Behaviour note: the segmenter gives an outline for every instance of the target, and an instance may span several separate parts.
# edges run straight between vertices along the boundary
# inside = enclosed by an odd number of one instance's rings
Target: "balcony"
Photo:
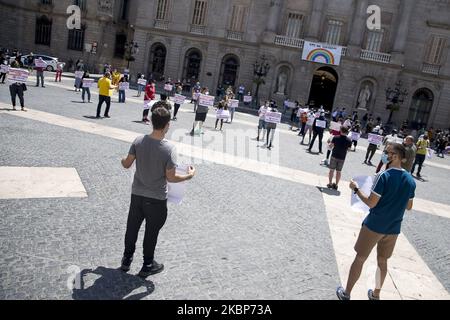
[[[195,25],[191,25],[190,29],[190,33],[196,34],[199,35],[206,35],[206,26]]]
[[[289,47],[298,48],[302,49],[304,45],[304,40],[302,39],[296,38],[292,38],[280,35],[277,35],[274,42],[275,44]]]
[[[387,64],[391,62],[391,55],[386,53],[377,52],[366,50],[362,50],[361,53],[360,58],[363,60],[372,61],[374,62],[385,63]]]
[[[169,25],[169,21],[161,20],[155,20],[154,24],[154,28],[158,29],[167,30]]]
[[[348,48],[346,47],[342,47],[342,56],[347,56],[348,50]]]
[[[434,75],[438,76],[440,74],[440,70],[441,66],[440,65],[436,65],[427,63],[423,63],[422,68],[422,72],[425,73]]]
[[[243,39],[243,32],[232,31],[228,31],[227,34],[227,39],[232,40],[238,41],[242,41]]]

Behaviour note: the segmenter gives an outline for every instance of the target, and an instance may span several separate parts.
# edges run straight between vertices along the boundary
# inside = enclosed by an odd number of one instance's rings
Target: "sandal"
[[[374,291],[371,289],[369,289],[368,292],[368,296],[369,300],[374,301],[379,301],[380,299],[379,297],[375,297],[374,295]]]
[[[345,294],[345,289],[342,287],[338,287],[336,291],[336,294],[340,301],[341,300],[350,300],[350,294],[349,296],[346,292]]]

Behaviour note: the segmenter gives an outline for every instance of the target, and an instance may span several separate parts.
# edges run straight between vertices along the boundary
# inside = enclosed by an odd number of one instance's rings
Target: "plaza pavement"
[[[247,150],[258,148],[258,160],[235,156],[235,150],[219,150],[224,141],[217,138],[217,133],[207,129],[204,138],[197,138],[189,145],[180,132],[188,132],[192,119],[191,105],[185,105],[178,121],[171,126],[181,161],[188,163],[200,159],[198,176],[189,184],[185,202],[180,206],[170,205],[169,219],[161,234],[156,256],[168,267],[164,273],[143,281],[115,270],[120,260],[132,172],[121,170],[119,160],[127,152],[131,141],[139,134],[147,133],[150,128],[134,121],[140,120],[141,100],[130,99],[126,105],[112,104],[112,119],[98,121],[86,117],[95,115],[96,104],[79,104],[79,95],[70,90],[73,80],[64,79],[62,84],[48,83],[45,89],[31,87],[26,96],[28,113],[1,111],[0,116],[2,131],[2,154],[0,165],[4,167],[56,167],[75,168],[87,192],[88,198],[49,198],[0,200],[0,208],[4,216],[1,226],[2,248],[1,298],[122,298],[134,292],[133,298],[175,299],[334,299],[334,288],[344,281],[354,253],[352,249],[363,216],[350,211],[347,183],[342,183],[339,195],[323,191],[327,170],[318,164],[321,158],[305,153],[296,136],[283,125],[274,152],[270,154],[251,139],[246,139]],[[445,188],[448,184],[448,161],[434,158],[424,169],[426,182],[418,182],[416,210],[406,216],[402,235],[392,261],[384,298],[395,299],[448,299],[450,283],[448,246],[450,242],[448,234],[449,200]],[[350,154],[343,177],[347,181],[354,175],[373,174],[374,168],[361,165],[364,150]],[[239,113],[234,124],[226,127],[226,131],[254,132],[257,118]],[[372,259],[354,292],[354,297],[364,299],[367,287],[373,284],[374,264]],[[85,290],[67,290],[67,278],[76,273],[70,270],[82,270]],[[8,95],[4,85],[0,90],[0,109],[7,109]],[[132,271],[138,271],[140,259],[136,259]],[[208,128],[214,119],[208,118]]]

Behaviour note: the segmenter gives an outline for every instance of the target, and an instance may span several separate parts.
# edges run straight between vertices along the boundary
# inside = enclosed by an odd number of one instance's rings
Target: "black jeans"
[[[144,258],[144,264],[148,265],[152,263],[154,259],[154,253],[160,229],[164,226],[167,218],[167,200],[158,200],[135,195],[132,194],[127,224],[127,228],[125,238],[125,246],[124,257],[133,257],[135,250],[135,246],[138,236],[139,231],[143,221],[145,220],[145,232],[143,244]]]
[[[311,151],[314,145],[315,141],[318,135],[319,139],[319,152],[322,152],[323,136],[323,131],[318,131],[320,132],[314,131],[312,140],[310,144],[309,150]]]
[[[0,73],[0,77],[1,83],[5,83],[6,73]]]
[[[173,117],[176,118],[178,112],[180,107],[180,104],[174,104],[174,113]]]
[[[377,145],[371,144],[369,144],[366,154],[365,161],[369,160],[371,163],[371,161],[377,150]]]
[[[416,157],[411,173],[415,173],[414,172],[417,164],[419,166],[418,168],[418,172],[420,175],[422,168],[422,167],[426,157],[426,155],[423,155],[417,154]]]
[[[16,96],[20,97],[19,98],[21,107],[24,108],[24,96],[23,85],[14,83],[15,84],[11,84],[9,88],[10,90],[11,99],[13,107],[17,106],[16,105]]]
[[[103,102],[107,103],[106,104],[105,116],[108,116],[109,114],[110,107],[111,103],[111,97],[107,96],[99,95],[99,101],[97,109],[97,117],[100,117],[101,109]]]

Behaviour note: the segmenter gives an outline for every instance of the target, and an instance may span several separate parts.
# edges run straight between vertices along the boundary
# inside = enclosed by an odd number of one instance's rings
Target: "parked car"
[[[34,54],[33,56],[35,60],[36,59],[40,57],[47,63],[47,71],[55,71],[57,68],[57,64],[59,63],[58,58],[40,54]],[[24,66],[28,66],[28,59],[29,55],[24,55],[21,57],[21,61],[23,65]],[[63,63],[63,68],[65,64],[66,63]]]

